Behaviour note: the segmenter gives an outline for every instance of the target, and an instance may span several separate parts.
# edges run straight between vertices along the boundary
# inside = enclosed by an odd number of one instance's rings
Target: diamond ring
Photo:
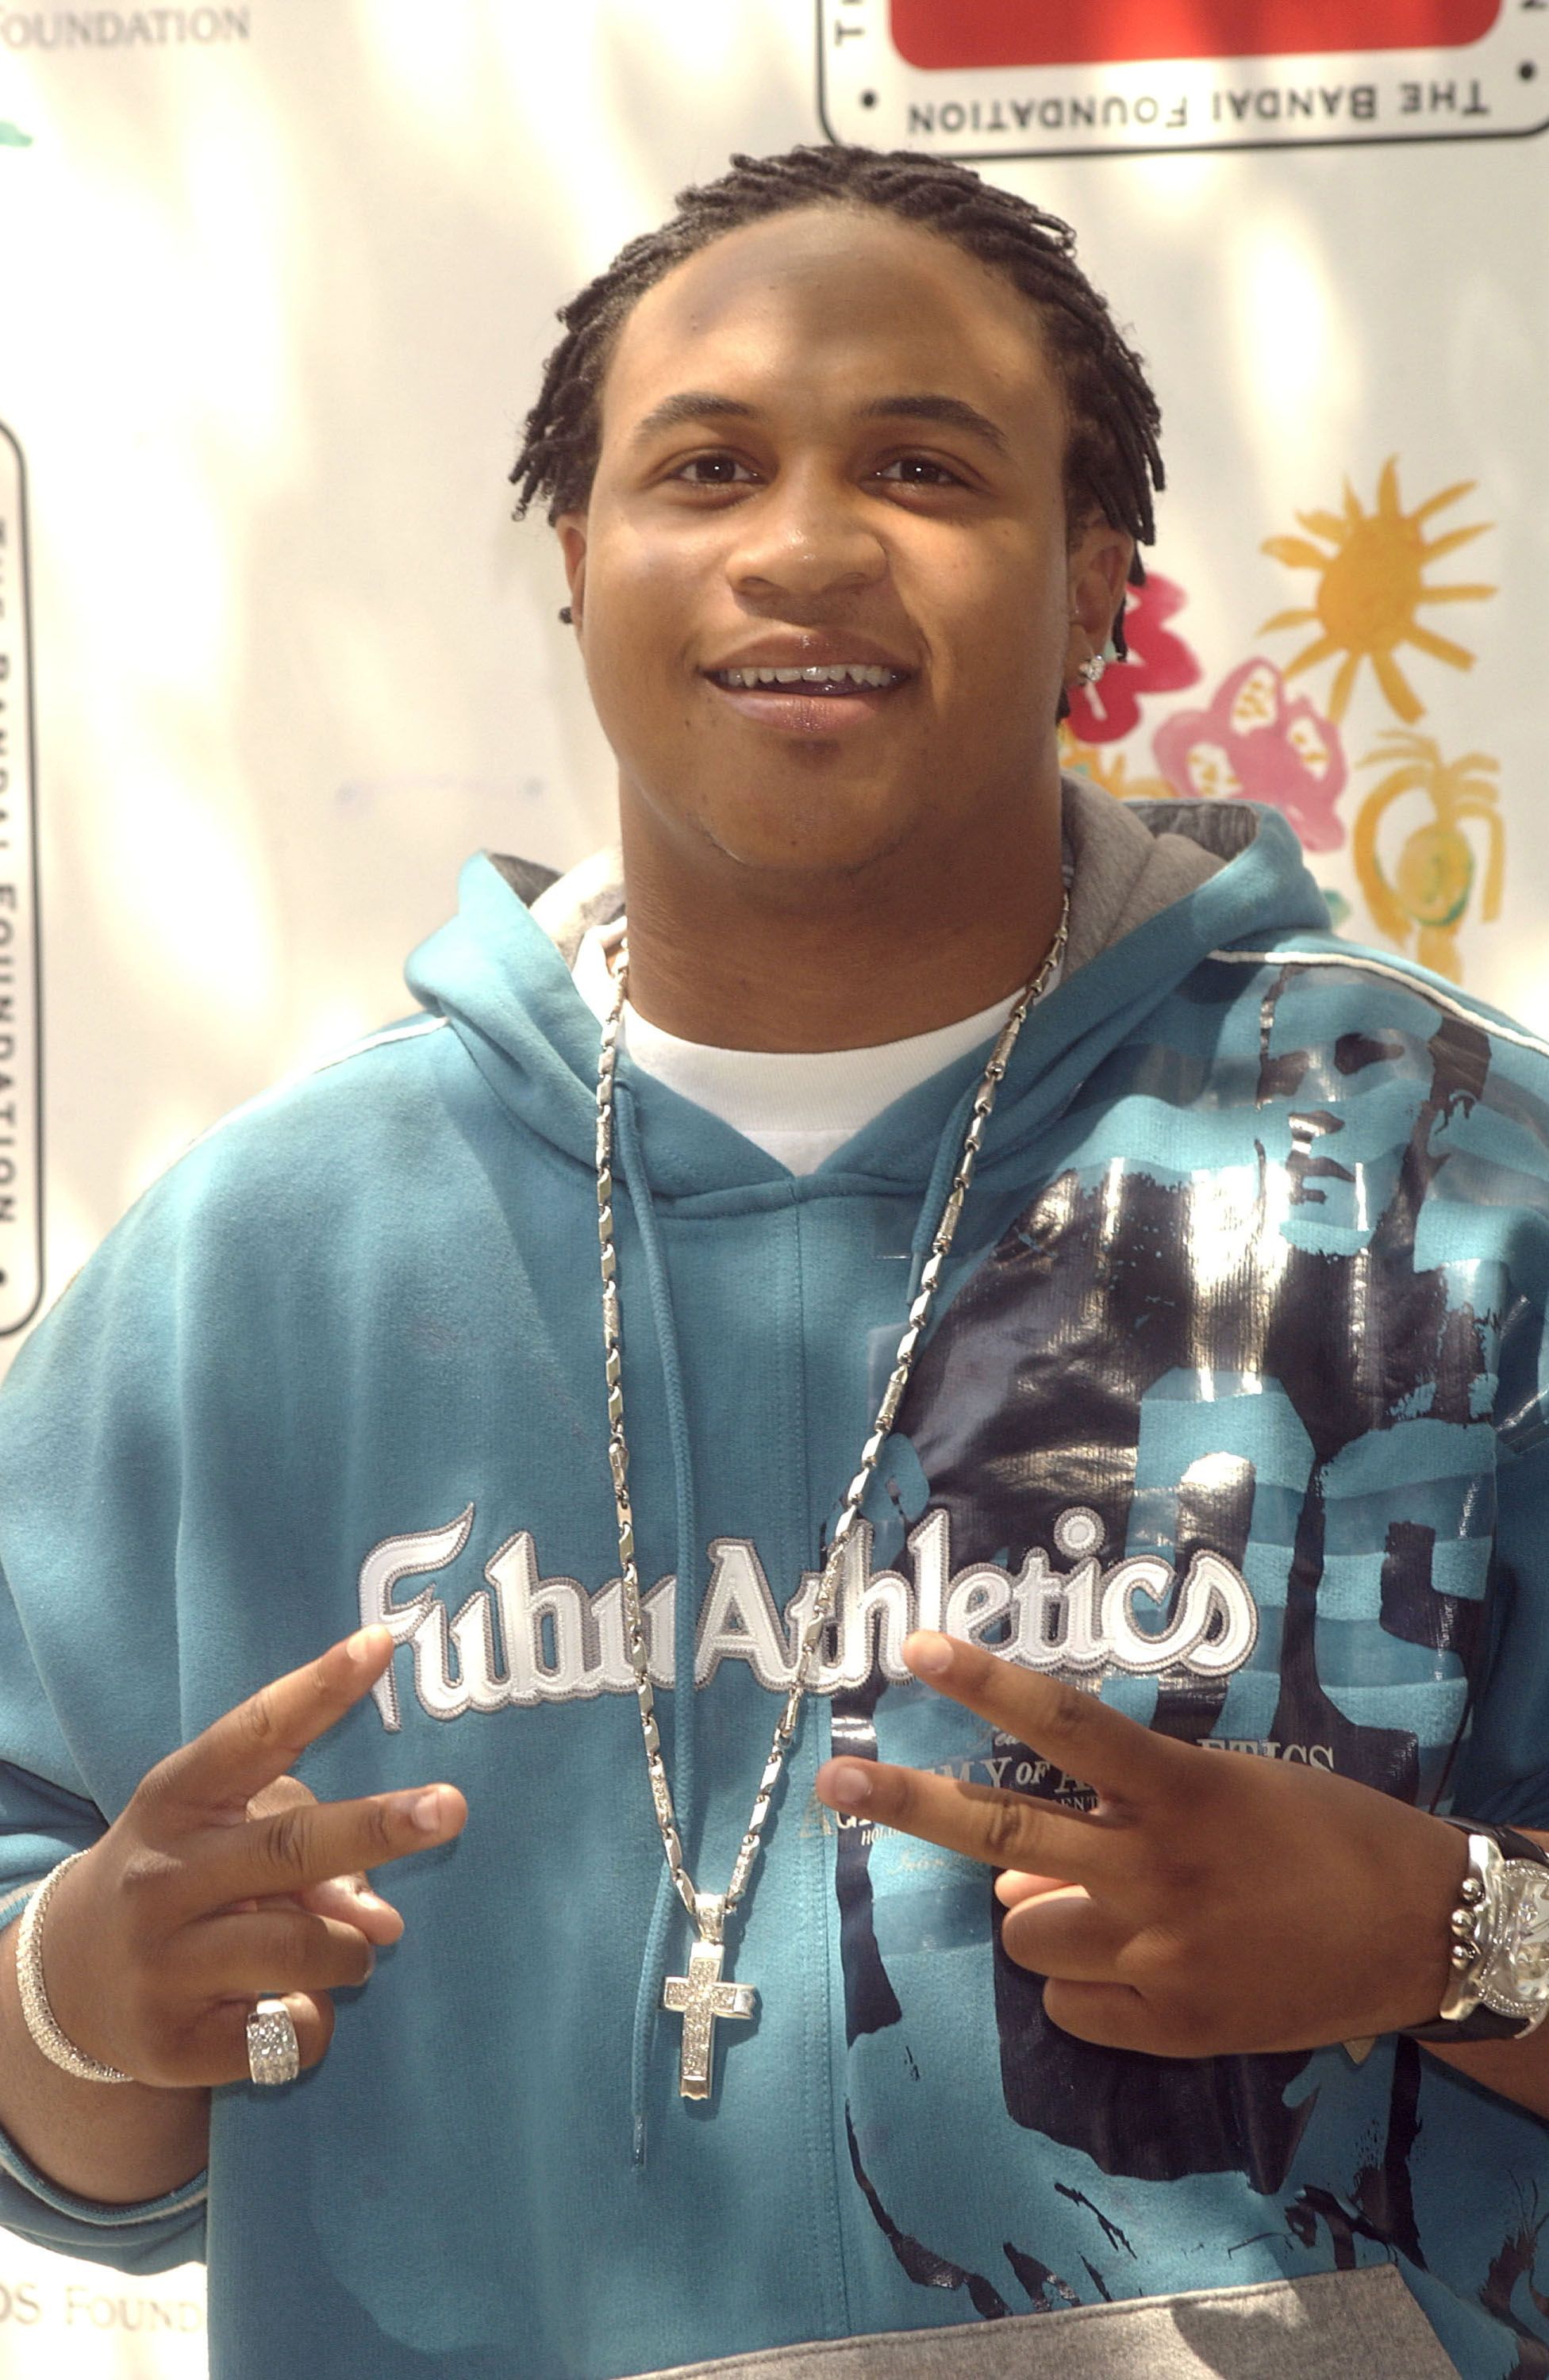
[[[250,2072],[253,2083],[261,2085],[277,2085],[294,2082],[299,2070],[299,2042],[293,2020],[283,1999],[272,1997],[261,1998],[247,2022],[246,2032]]]

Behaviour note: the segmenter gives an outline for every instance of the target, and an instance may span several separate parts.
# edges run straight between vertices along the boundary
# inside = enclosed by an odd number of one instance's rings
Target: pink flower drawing
[[[1255,656],[1228,674],[1205,710],[1175,711],[1155,733],[1152,745],[1157,767],[1180,797],[1247,798],[1279,808],[1308,851],[1330,851],[1343,844],[1346,830],[1334,807],[1347,783],[1348,767],[1336,727],[1305,696],[1288,699],[1283,674],[1270,661]]]
[[[1142,587],[1129,589],[1123,620],[1128,660],[1112,664],[1096,686],[1077,688],[1070,697],[1069,727],[1075,739],[1092,746],[1115,742],[1128,735],[1139,722],[1142,695],[1179,691],[1199,682],[1201,666],[1188,645],[1165,625],[1187,601],[1183,589],[1162,575],[1153,571]]]

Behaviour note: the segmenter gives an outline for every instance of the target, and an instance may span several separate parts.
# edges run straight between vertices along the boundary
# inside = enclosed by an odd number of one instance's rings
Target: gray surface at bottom
[[[1458,2380],[1457,2372],[1395,2266],[1384,2265],[1355,2271],[909,2332],[790,2346],[642,2376],[642,2380]]]

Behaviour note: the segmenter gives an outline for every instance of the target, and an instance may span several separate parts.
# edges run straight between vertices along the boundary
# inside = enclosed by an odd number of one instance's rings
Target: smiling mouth
[[[794,688],[821,698],[890,690],[905,684],[911,673],[884,665],[852,663],[826,663],[803,666],[758,666],[706,671],[711,682],[732,691],[782,691]]]

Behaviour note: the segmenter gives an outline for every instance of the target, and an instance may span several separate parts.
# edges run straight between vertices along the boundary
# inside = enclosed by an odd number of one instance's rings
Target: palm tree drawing
[[[1387,773],[1367,794],[1353,827],[1351,857],[1373,921],[1382,932],[1406,951],[1413,939],[1419,962],[1454,981],[1462,980],[1457,937],[1473,892],[1476,866],[1475,847],[1461,822],[1477,820],[1485,831],[1487,857],[1480,905],[1481,922],[1491,922],[1499,916],[1505,866],[1505,832],[1497,806],[1499,760],[1477,751],[1445,762],[1434,738],[1408,730],[1386,730],[1358,766],[1386,768]],[[1407,795],[1419,793],[1429,797],[1433,818],[1409,833],[1390,878],[1376,848],[1380,823],[1389,809]]]

